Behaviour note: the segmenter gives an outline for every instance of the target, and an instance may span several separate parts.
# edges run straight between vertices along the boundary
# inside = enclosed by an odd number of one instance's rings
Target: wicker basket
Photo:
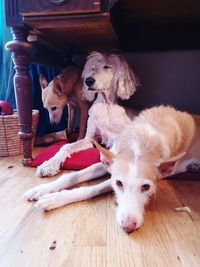
[[[17,110],[14,110],[14,112],[12,115],[8,115],[4,116],[0,115],[0,157],[12,156],[22,154],[22,146],[20,138],[18,135],[19,128],[18,121],[18,115]],[[33,110],[32,113],[32,122],[33,140],[32,145],[34,145],[34,139],[39,117],[39,111],[37,110]]]

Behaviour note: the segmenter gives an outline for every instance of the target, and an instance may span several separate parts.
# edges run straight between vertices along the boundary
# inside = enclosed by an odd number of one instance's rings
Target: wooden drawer
[[[19,4],[19,11],[21,15],[26,16],[35,16],[46,15],[67,14],[74,14],[87,13],[100,12],[101,10],[100,0],[86,0],[88,1],[80,0],[25,0],[27,1],[22,0],[18,0]]]

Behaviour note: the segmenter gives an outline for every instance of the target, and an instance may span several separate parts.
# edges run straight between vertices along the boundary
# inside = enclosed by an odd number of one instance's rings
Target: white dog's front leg
[[[91,180],[102,176],[106,174],[106,170],[104,166],[101,162],[94,164],[80,171],[68,173],[63,175],[56,180],[49,183],[44,184],[34,187],[30,189],[24,194],[24,198],[29,201],[32,201],[37,200],[42,196],[49,193],[57,192],[63,189],[65,189],[79,183]]]
[[[92,140],[89,138],[85,138],[85,139],[77,141],[73,143],[64,145],[52,158],[47,161],[46,161],[37,168],[37,173],[36,171],[37,176],[42,177],[49,176],[53,176],[57,174],[60,170],[61,163],[63,163],[67,157],[70,157],[73,153],[90,148],[94,147],[93,146]]]
[[[111,184],[111,180],[109,179],[99,184],[91,186],[85,187],[76,188],[71,190],[64,190],[56,193],[48,194],[45,195],[40,198],[36,204],[36,207],[42,210],[43,211],[47,211],[53,209],[72,203],[85,200],[99,195],[104,193],[111,192],[112,190]]]
[[[97,163],[96,163],[82,170],[62,175],[60,178],[52,182],[51,184],[54,184],[54,188],[56,188],[56,191],[60,191],[60,190],[68,188],[72,186],[83,182],[92,180],[100,177],[106,174],[107,172],[104,166],[101,162]]]
[[[57,189],[55,185],[54,186],[54,182],[50,183],[48,183],[39,185],[30,189],[26,192],[25,193],[22,197],[28,201],[33,201],[37,200],[42,196],[49,193],[56,192],[57,192]]]

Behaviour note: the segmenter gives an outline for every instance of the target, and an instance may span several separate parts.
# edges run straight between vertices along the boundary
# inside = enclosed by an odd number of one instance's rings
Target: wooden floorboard
[[[35,168],[24,168],[20,162],[21,156],[0,159],[0,258],[0,267],[58,267],[135,267],[167,267],[171,266],[200,267],[200,180],[165,180],[158,182],[158,192],[146,209],[145,221],[143,227],[130,235],[125,234],[116,224],[114,195],[110,194],[104,195],[91,200],[72,204],[46,213],[42,213],[34,207],[34,203],[23,201],[22,194],[31,187],[54,179],[50,178],[41,179],[35,176]],[[191,214],[184,212],[177,212],[173,209],[184,205],[188,206],[193,210]],[[53,243],[56,249],[50,249]],[[33,150],[36,154],[38,149]]]

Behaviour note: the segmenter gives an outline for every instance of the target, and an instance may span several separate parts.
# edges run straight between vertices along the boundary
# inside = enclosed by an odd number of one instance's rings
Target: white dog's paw
[[[37,167],[36,175],[40,177],[50,176],[54,176],[55,175],[60,171],[60,167],[61,163],[59,160],[54,159],[50,159],[50,160],[44,162],[44,163]]]
[[[26,192],[25,193],[23,197],[28,201],[33,201],[37,200],[44,195],[50,193],[51,191],[51,186],[50,188],[49,184],[43,184],[38,186],[37,186],[30,189]]]
[[[47,211],[50,210],[60,207],[65,206],[63,205],[68,204],[65,199],[63,195],[62,191],[60,192],[53,193],[49,194],[46,194],[39,198],[39,199],[35,205],[38,208],[43,211]]]

